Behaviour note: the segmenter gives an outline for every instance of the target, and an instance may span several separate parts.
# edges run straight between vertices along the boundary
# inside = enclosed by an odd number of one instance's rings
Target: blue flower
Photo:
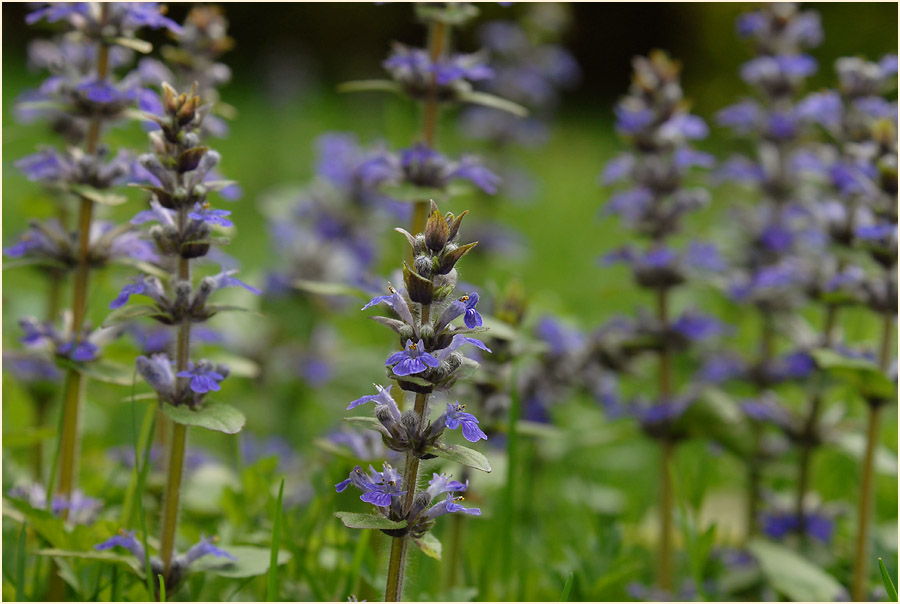
[[[628,153],[624,153],[609,161],[604,168],[601,177],[604,184],[611,184],[622,180],[630,174],[634,166],[634,156]]]
[[[798,104],[796,109],[797,115],[800,119],[808,120],[829,128],[838,128],[841,122],[843,110],[840,95],[833,91],[827,91],[823,92],[810,94]]]
[[[261,290],[247,284],[233,276],[238,270],[230,270],[228,271],[223,271],[211,277],[207,277],[203,280],[209,279],[212,281],[213,287],[213,291],[228,287],[240,287],[254,294],[258,295],[262,294]]]
[[[500,177],[486,167],[476,158],[472,156],[463,156],[452,171],[448,174],[448,178],[467,180],[475,185],[487,194],[496,194],[501,181]]]
[[[727,107],[716,113],[715,119],[720,126],[729,127],[739,133],[746,133],[756,128],[762,119],[762,110],[756,102],[747,100]]]
[[[60,155],[53,150],[43,150],[24,157],[14,162],[14,166],[23,172],[28,180],[36,182],[55,182],[63,180],[67,175],[71,173],[71,167],[64,163]]]
[[[234,224],[225,217],[230,215],[232,211],[212,209],[208,202],[201,206],[199,203],[195,204],[193,209],[189,214],[190,218],[210,224],[226,227],[230,227]]]
[[[654,197],[652,191],[648,188],[640,186],[619,193],[612,197],[606,205],[604,209],[604,214],[617,214],[629,220],[636,220],[644,213],[653,201]]]
[[[451,479],[450,475],[433,473],[433,477],[429,482],[429,486],[426,491],[432,500],[442,493],[464,492],[468,486],[468,481],[464,484]]]
[[[135,536],[135,531],[128,531],[120,530],[119,534],[113,536],[99,544],[95,545],[95,549],[101,551],[112,549],[114,547],[121,547],[127,550],[140,561],[145,560],[145,551],[143,545]]]
[[[151,298],[157,302],[161,302],[165,296],[161,283],[158,278],[144,275],[140,275],[135,277],[132,283],[127,284],[123,287],[118,295],[109,305],[109,309],[116,309],[120,308],[126,304],[132,295],[144,295]]]
[[[425,351],[424,343],[420,338],[417,343],[413,343],[411,339],[407,339],[405,350],[393,354],[386,360],[385,364],[392,367],[393,373],[398,376],[404,376],[416,374],[424,372],[429,367],[434,368],[440,366],[440,361],[429,353]]]
[[[486,435],[480,428],[478,419],[473,415],[464,411],[466,405],[461,405],[458,401],[455,403],[447,403],[446,419],[445,420],[446,427],[452,430],[462,426],[462,430],[464,438],[471,442],[476,442],[481,439],[487,439]]]
[[[356,466],[347,479],[335,485],[336,492],[342,492],[351,484],[363,491],[360,500],[381,507],[387,507],[391,505],[392,498],[405,494],[407,491],[401,491],[403,481],[399,474],[386,461],[383,466],[383,472],[378,472],[371,465],[369,474],[364,474],[360,466]]]
[[[671,324],[671,328],[688,340],[703,340],[721,334],[724,329],[724,324],[716,318],[699,314],[699,313],[688,311],[683,314]]]
[[[467,327],[471,329],[482,326],[483,324],[483,319],[481,315],[475,308],[479,300],[477,292],[460,297],[458,301],[465,304],[465,311],[464,322]]]
[[[405,297],[391,286],[388,286],[390,294],[382,296],[377,296],[371,299],[361,310],[365,310],[377,304],[384,303],[388,305],[401,319],[411,326],[416,326]]]
[[[367,395],[355,400],[348,405],[347,410],[351,410],[356,407],[369,402],[374,402],[378,405],[386,405],[397,410],[396,414],[399,420],[399,409],[390,393],[392,385],[385,387],[375,384],[375,387],[378,393],[374,395]]]
[[[695,115],[684,113],[678,113],[664,123],[659,129],[659,133],[667,138],[683,138],[692,140],[705,138],[708,134],[709,130],[703,119]]]
[[[217,537],[209,538],[201,535],[201,540],[193,546],[183,555],[182,560],[185,565],[189,565],[198,559],[204,556],[211,555],[233,561],[237,561],[236,557],[224,550],[214,545],[217,541]]]
[[[638,133],[653,123],[655,117],[652,111],[646,107],[638,106],[623,102],[616,105],[615,109],[616,121],[616,129],[621,132],[627,134],[634,134]]]
[[[89,362],[97,359],[99,354],[99,347],[89,341],[76,339],[59,345],[57,349],[58,353],[68,357],[74,361],[79,362]]]
[[[188,369],[178,373],[176,377],[187,378],[191,378],[190,385],[191,390],[196,393],[201,394],[213,391],[219,391],[220,387],[219,383],[225,379],[225,375],[217,371],[217,367],[210,363],[205,361],[201,361],[197,363],[189,362]]]
[[[452,337],[451,344],[437,352],[437,359],[441,361],[445,360],[454,351],[466,344],[471,344],[484,351],[490,353],[491,351],[483,342],[477,339],[458,334]]]
[[[448,513],[454,513],[461,512],[465,514],[479,516],[482,514],[480,508],[467,508],[457,503],[464,500],[464,496],[459,496],[455,497],[448,493],[445,499],[434,505],[425,512],[425,517],[432,519],[439,517]]]

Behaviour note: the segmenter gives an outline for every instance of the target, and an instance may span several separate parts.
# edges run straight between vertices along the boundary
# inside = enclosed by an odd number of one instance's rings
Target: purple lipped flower
[[[233,276],[238,270],[229,270],[223,271],[213,276],[204,278],[205,282],[208,278],[211,282],[213,287],[213,291],[229,287],[240,287],[256,295],[261,295],[262,291],[257,288],[245,283]]]
[[[637,220],[653,202],[654,198],[653,193],[646,187],[640,186],[635,188],[623,191],[613,196],[606,205],[603,210],[604,214],[617,214],[628,220]]]
[[[134,278],[132,283],[127,284],[123,287],[118,295],[109,305],[109,309],[116,309],[120,308],[126,304],[132,295],[143,295],[151,298],[157,302],[162,302],[165,297],[165,293],[158,278],[144,275],[139,275]]]
[[[426,371],[428,367],[434,368],[440,366],[440,361],[425,350],[424,342],[420,339],[415,344],[411,339],[407,339],[406,345],[404,350],[393,354],[386,360],[385,365],[391,366],[394,374],[398,376],[404,376],[417,374]]]
[[[403,321],[412,326],[417,325],[414,321],[406,299],[401,292],[390,286],[388,288],[390,292],[388,295],[378,296],[371,299],[361,310],[365,310],[377,304],[384,303],[388,305]]]
[[[451,479],[450,475],[433,473],[433,478],[428,482],[429,486],[426,491],[431,499],[435,499],[439,495],[445,493],[455,493],[464,492],[468,486],[468,481],[464,484]]]
[[[99,355],[99,347],[91,342],[84,340],[75,339],[71,341],[60,344],[57,349],[58,353],[68,357],[74,361],[79,362],[89,362],[97,359]]]
[[[763,113],[759,104],[754,101],[746,100],[727,107],[717,112],[715,118],[717,123],[721,126],[727,127],[732,129],[739,133],[746,133],[751,131],[759,125],[763,118]]]
[[[834,91],[826,91],[811,94],[798,103],[796,110],[797,118],[817,123],[827,128],[839,128],[841,122],[843,110],[840,95]]]
[[[811,375],[815,370],[816,367],[814,358],[806,351],[801,350],[789,353],[775,360],[772,364],[771,370],[775,378],[781,380],[802,379]]]
[[[200,361],[197,363],[189,362],[187,369],[178,373],[176,377],[187,378],[191,378],[190,385],[191,390],[196,393],[201,394],[213,391],[219,391],[220,387],[219,383],[225,379],[225,375],[217,371],[218,367],[208,362]]]
[[[629,153],[624,153],[606,163],[601,176],[603,184],[611,184],[623,180],[631,173],[635,163],[634,156]]]
[[[479,300],[478,294],[473,292],[460,297],[458,301],[465,304],[465,311],[464,322],[467,327],[471,329],[482,326],[483,324],[483,319],[481,315],[475,308]]]
[[[140,225],[148,222],[155,221],[164,226],[175,226],[175,211],[165,208],[155,199],[150,202],[151,209],[142,211],[135,215],[130,221],[132,225]]]
[[[425,512],[425,516],[430,519],[433,519],[449,513],[454,513],[461,512],[469,515],[480,516],[482,511],[478,508],[467,508],[457,503],[465,498],[461,496],[455,497],[448,492],[446,498],[430,508]]]
[[[19,380],[26,383],[32,383],[45,381],[54,382],[61,380],[62,374],[53,362],[41,356],[36,356],[24,354],[19,354],[3,353],[3,365],[4,369],[11,371],[16,377]]]
[[[364,474],[360,466],[356,466],[351,472],[348,478],[336,485],[337,492],[342,492],[351,484],[363,491],[360,500],[381,507],[387,507],[391,505],[392,498],[403,495],[407,491],[401,491],[403,481],[401,477],[391,465],[386,462],[383,465],[383,471],[379,472],[370,466],[368,474]]]
[[[468,337],[461,334],[458,334],[453,336],[452,340],[448,346],[438,351],[436,356],[439,361],[442,361],[449,357],[450,353],[467,344],[471,344],[484,351],[490,353],[492,352],[482,341],[475,338]]]
[[[724,330],[725,326],[721,321],[716,318],[698,313],[699,312],[688,311],[681,315],[672,323],[671,328],[688,340],[704,340],[721,334]]]
[[[166,400],[170,400],[174,399],[175,387],[174,362],[170,360],[165,353],[161,353],[148,356],[137,356],[135,363],[138,372],[150,386]]]
[[[99,544],[94,546],[96,550],[103,551],[111,549],[115,547],[120,547],[127,550],[140,561],[145,561],[145,551],[142,543],[135,536],[135,531],[130,531],[120,530],[119,534],[113,536]]]
[[[194,205],[193,210],[188,214],[190,218],[203,222],[224,227],[230,227],[234,224],[225,217],[230,215],[232,211],[214,209],[210,207],[209,203],[202,205],[198,203]]]
[[[238,560],[235,556],[216,546],[217,538],[208,538],[202,535],[200,541],[189,549],[180,559],[186,566],[189,565],[199,558],[209,555],[229,560],[233,562]]]
[[[462,157],[455,167],[448,175],[448,179],[458,179],[467,180],[486,193],[491,194],[496,194],[501,181],[500,177],[482,164],[481,161],[473,156],[467,155]]]
[[[400,413],[395,401],[390,393],[392,385],[385,387],[375,384],[374,385],[378,392],[374,395],[367,395],[355,400],[348,405],[347,410],[351,410],[356,407],[369,402],[374,402],[378,405],[386,405],[396,411],[395,415],[399,418]]]
[[[708,136],[709,130],[704,120],[698,116],[685,113],[678,113],[660,126],[659,133],[664,137],[668,139],[678,139],[682,138],[690,140],[702,139]]]
[[[456,403],[447,403],[447,407],[445,423],[446,427],[452,430],[461,426],[464,438],[471,442],[476,442],[481,439],[487,440],[487,436],[480,428],[478,419],[473,415],[464,411],[465,407],[457,401]]]
[[[703,381],[718,384],[738,377],[744,374],[747,368],[746,364],[741,358],[730,356],[716,356],[707,360],[698,372],[697,377]]]

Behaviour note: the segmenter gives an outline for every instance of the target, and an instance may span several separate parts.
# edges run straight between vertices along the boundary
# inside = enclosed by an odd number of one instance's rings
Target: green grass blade
[[[563,602],[568,602],[574,581],[574,571],[570,572],[562,593],[561,600]]]
[[[167,602],[166,597],[165,580],[161,574],[157,575],[159,580],[159,602]],[[148,577],[150,574],[148,572]]]
[[[266,601],[271,602],[276,600],[278,596],[278,554],[280,547],[282,504],[284,484],[284,478],[282,478],[279,489],[274,516],[271,544],[270,563],[268,571],[268,581]]]
[[[898,602],[898,594],[882,558],[879,556],[878,561],[883,583],[888,596],[889,600],[894,602]]]
[[[143,424],[148,429],[144,432],[146,436],[144,453],[142,463],[137,463],[141,460],[140,451],[140,439],[137,428],[137,419],[135,393],[136,369],[134,370],[132,381],[131,414],[135,461],[135,470],[137,477],[135,500],[138,508],[138,514],[142,532],[142,543],[144,550],[144,574],[149,600],[154,598],[154,586],[150,563],[150,554],[147,539],[147,523],[146,516],[143,506],[143,495],[149,462],[149,458],[152,441],[152,437],[157,415],[157,409],[151,404],[147,410]],[[160,601],[165,601],[164,587],[160,576]]]
[[[16,584],[15,589],[17,602],[23,602],[26,600],[25,593],[25,568],[27,557],[26,551],[27,531],[27,523],[23,523],[19,536],[17,545],[16,566]]]

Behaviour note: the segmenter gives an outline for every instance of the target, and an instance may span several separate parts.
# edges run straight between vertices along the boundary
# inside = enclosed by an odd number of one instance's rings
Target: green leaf
[[[872,362],[866,359],[849,358],[828,349],[818,349],[812,351],[812,355],[820,367],[853,386],[863,398],[879,398],[896,399],[896,385]]]
[[[235,305],[223,304],[207,304],[206,308],[216,314],[221,312],[236,311],[251,313],[257,316],[264,316],[263,313],[243,307]]]
[[[201,572],[208,571],[228,578],[245,578],[264,575],[268,572],[271,563],[270,548],[251,546],[231,546],[223,549],[238,559],[234,562],[225,559],[208,556],[200,559],[190,566],[190,572]],[[290,561],[292,557],[290,551],[278,551],[277,560],[277,565],[283,565]]]
[[[774,589],[793,601],[834,601],[842,590],[841,585],[828,573],[788,548],[784,546],[759,539],[753,539],[747,546],[757,559],[765,576]]]
[[[464,446],[447,444],[441,441],[436,444],[429,452],[435,455],[487,473],[491,473],[492,469],[486,457],[479,452]]]
[[[79,184],[69,185],[69,190],[79,196],[90,201],[101,205],[110,206],[117,206],[129,201],[127,197],[111,192],[96,189],[87,185]]]
[[[107,327],[137,318],[145,316],[164,315],[155,305],[129,305],[115,310],[108,315],[101,325],[103,327]]]
[[[866,437],[862,434],[842,432],[836,439],[835,444],[840,450],[852,458],[861,462],[863,461],[865,455],[866,441]],[[874,466],[877,472],[892,476],[898,476],[898,469],[897,456],[883,445],[877,444],[875,449]]]
[[[25,592],[25,570],[27,559],[26,545],[27,539],[27,523],[23,523],[19,535],[17,544],[16,567],[16,581],[15,590],[17,603],[26,601]]]
[[[298,279],[293,282],[293,286],[302,291],[313,294],[327,296],[353,296],[362,299],[368,299],[367,294],[361,290],[357,288],[344,283],[334,282],[313,281]]]
[[[529,113],[528,109],[516,103],[487,93],[476,91],[468,91],[460,94],[459,98],[462,101],[487,107],[507,112],[520,117],[527,117]]]
[[[259,364],[248,358],[223,352],[217,352],[204,357],[212,362],[226,365],[229,370],[229,376],[254,379],[259,376],[260,372]]]
[[[139,577],[143,577],[143,572],[134,556],[119,554],[107,551],[76,551],[61,549],[40,549],[36,553],[43,556],[58,558],[71,558],[87,560],[99,561],[124,565]]]
[[[345,512],[336,512],[334,515],[341,520],[346,527],[358,529],[404,529],[407,525],[407,521],[393,521],[383,517],[370,514]]]
[[[38,266],[63,270],[67,268],[63,263],[46,258],[39,258],[34,257],[30,258],[21,258],[6,260],[5,258],[2,263],[2,270],[12,269],[30,266]]]
[[[166,602],[166,591],[164,577],[160,574],[157,575],[159,582],[159,602]]]
[[[4,433],[2,437],[3,448],[16,448],[33,446],[41,442],[54,438],[57,435],[55,429],[48,427],[28,427],[20,429],[13,433]]]
[[[147,54],[152,52],[153,48],[152,44],[143,40],[133,38],[121,37],[117,37],[112,41],[117,45],[125,47],[136,51],[142,54]]]
[[[440,542],[431,532],[427,532],[420,538],[414,540],[415,543],[424,554],[436,560],[441,561],[442,547]]]
[[[277,563],[280,544],[281,530],[282,505],[284,485],[284,478],[282,478],[280,485],[275,507],[270,552],[270,559],[268,573],[268,580],[266,597],[266,601],[271,602],[276,600],[278,596],[278,578]]]
[[[401,87],[395,82],[391,80],[381,79],[371,79],[369,80],[360,80],[347,82],[340,84],[337,88],[338,92],[354,92],[377,91],[393,92],[399,94],[402,92]]]
[[[378,431],[383,433],[385,429],[379,420],[373,417],[367,416],[352,416],[343,418],[344,421],[352,425],[367,429]]]
[[[170,404],[161,405],[165,415],[177,423],[230,434],[238,433],[244,426],[246,418],[239,410],[228,404],[210,401],[206,401],[202,409],[195,411],[183,406],[177,407]]]
[[[563,602],[568,602],[574,580],[574,571],[570,572],[562,593],[561,600]]]
[[[83,364],[73,364],[80,373],[96,381],[118,385],[129,385],[133,382],[134,369],[133,365],[127,365],[104,359]]]
[[[888,596],[889,601],[898,602],[898,594],[882,558],[879,556],[878,561],[883,583]]]

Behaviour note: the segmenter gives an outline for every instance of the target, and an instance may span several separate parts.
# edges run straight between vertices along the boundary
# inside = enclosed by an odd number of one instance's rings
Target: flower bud
[[[449,236],[449,227],[445,218],[441,215],[439,211],[435,208],[428,219],[425,229],[425,238],[426,244],[430,250],[436,253],[441,251],[447,243]]]

